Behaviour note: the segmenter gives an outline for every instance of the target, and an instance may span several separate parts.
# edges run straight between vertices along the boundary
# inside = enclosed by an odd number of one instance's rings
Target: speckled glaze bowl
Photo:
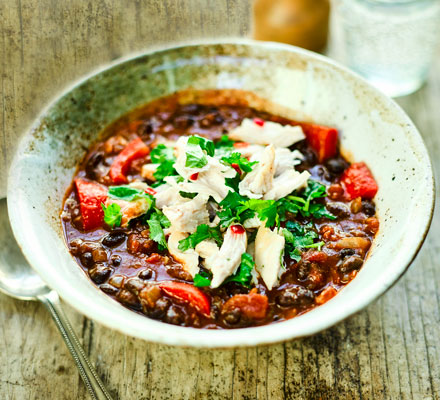
[[[434,198],[431,164],[424,144],[416,128],[398,105],[351,72],[326,58],[304,50],[280,44],[245,41],[188,45],[154,52],[119,61],[93,74],[71,87],[46,109],[21,141],[9,174],[8,191],[8,206],[14,233],[27,259],[44,280],[72,306],[87,316],[109,327],[146,340],[173,345],[201,347],[225,347],[248,346],[277,342],[316,333],[356,313],[392,286],[406,270],[422,245],[431,221]],[[64,194],[71,181],[76,165],[106,125],[131,110],[155,99],[182,90],[189,92],[205,89],[238,90],[254,93],[226,91],[225,97],[232,101],[236,95],[249,104],[293,117],[335,126],[340,130],[341,147],[352,160],[368,162],[380,187],[376,200],[380,224],[380,230],[367,261],[356,278],[328,303],[292,320],[261,327],[220,331],[178,327],[149,319],[128,310],[96,288],[71,257],[64,242],[59,215]]]

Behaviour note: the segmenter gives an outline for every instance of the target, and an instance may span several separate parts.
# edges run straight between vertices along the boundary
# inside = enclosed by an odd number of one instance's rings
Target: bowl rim
[[[422,137],[417,128],[402,108],[393,100],[375,88],[361,76],[328,57],[295,46],[274,42],[267,42],[248,39],[227,39],[185,41],[177,44],[152,48],[146,51],[135,52],[102,65],[68,85],[52,99],[20,138],[8,172],[7,191],[8,211],[13,232],[17,242],[29,263],[48,285],[59,292],[61,288],[56,279],[41,272],[44,268],[44,259],[37,259],[32,252],[32,248],[26,241],[25,227],[21,223],[19,207],[19,198],[14,183],[18,178],[15,166],[19,163],[21,146],[39,125],[49,110],[65,95],[91,78],[118,65],[144,57],[188,47],[228,45],[241,45],[271,50],[283,50],[302,55],[329,65],[361,82],[382,98],[392,108],[396,111],[407,125],[411,135],[419,140],[426,169],[430,177],[427,190],[430,196],[425,207],[427,211],[419,225],[423,228],[422,234],[412,247],[405,250],[406,255],[399,268],[396,268],[392,277],[385,284],[374,286],[356,302],[352,303],[338,314],[325,317],[319,322],[304,328],[295,333],[283,328],[289,321],[262,326],[225,330],[209,330],[174,326],[144,317],[124,308],[129,312],[140,318],[145,326],[150,325],[151,329],[147,332],[136,330],[134,326],[128,326],[118,323],[117,319],[109,322],[105,314],[93,310],[89,303],[85,304],[84,299],[73,296],[76,289],[64,291],[60,296],[71,306],[85,316],[119,332],[152,342],[176,346],[206,348],[223,348],[246,347],[277,343],[312,335],[335,325],[360,311],[387,291],[402,277],[416,257],[427,237],[433,216],[435,204],[435,183],[432,163]],[[307,313],[294,319],[298,320],[307,315]],[[140,325],[140,321],[131,325]]]

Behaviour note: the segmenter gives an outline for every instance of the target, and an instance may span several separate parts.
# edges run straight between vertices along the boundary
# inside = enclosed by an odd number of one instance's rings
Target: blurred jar
[[[335,56],[354,70],[362,75],[374,85],[390,96],[395,97],[412,93],[420,87],[426,79],[431,64],[440,38],[440,0],[335,0],[333,10],[333,25],[335,37]]]
[[[328,36],[328,27],[329,11],[330,7],[329,0],[254,0],[254,4],[253,35],[255,39],[260,40],[282,42],[298,46],[315,51],[323,51],[326,45]]]

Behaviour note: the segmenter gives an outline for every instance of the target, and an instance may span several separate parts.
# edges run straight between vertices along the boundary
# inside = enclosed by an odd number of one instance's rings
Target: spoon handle
[[[51,315],[63,338],[79,370],[81,376],[91,396],[95,400],[112,400],[112,398],[107,391],[85,353],[64,312],[61,306],[58,295],[54,290],[46,294],[38,296],[38,298],[46,307],[50,311]]]

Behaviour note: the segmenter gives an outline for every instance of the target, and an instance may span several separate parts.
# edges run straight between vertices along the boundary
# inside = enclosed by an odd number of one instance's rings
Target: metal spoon
[[[82,348],[77,337],[63,311],[57,293],[49,288],[33,270],[28,264],[15,240],[11,230],[7,211],[6,200],[2,199],[0,205],[0,291],[8,295],[21,300],[41,301],[49,311],[65,342],[79,370],[79,372],[87,388],[94,400],[112,400],[112,398],[105,388]]]

